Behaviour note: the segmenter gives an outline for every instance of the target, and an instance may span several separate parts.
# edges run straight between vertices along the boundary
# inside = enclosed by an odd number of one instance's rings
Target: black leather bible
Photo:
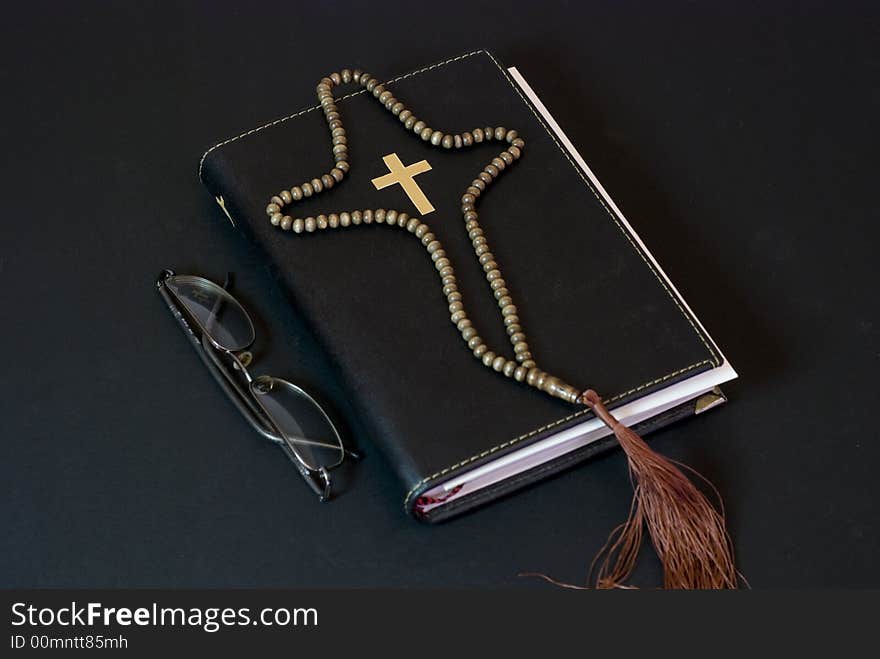
[[[606,428],[584,407],[569,405],[484,367],[474,358],[450,320],[437,275],[423,248],[407,232],[370,224],[299,235],[272,227],[264,211],[272,194],[327,172],[332,164],[329,131],[315,101],[301,110],[216,144],[205,153],[199,165],[200,178],[237,228],[261,246],[296,309],[337,368],[340,381],[376,446],[385,453],[403,481],[401,505],[419,519],[438,522],[574,465],[616,444]],[[717,385],[737,376],[721,352],[529,86],[515,69],[503,69],[487,51],[476,51],[388,80],[387,87],[430,125],[454,133],[480,126],[501,126],[518,131],[527,141],[522,157],[479,201],[480,221],[505,275],[538,366],[574,385],[599,390],[620,419],[642,433],[724,402]],[[469,316],[490,348],[511,351],[495,301],[468,239],[460,212],[460,198],[471,180],[500,149],[495,142],[467,150],[444,149],[423,141],[356,84],[337,102],[347,131],[351,170],[343,183],[294,207],[298,216],[365,209],[396,209],[424,219],[441,241],[455,268]],[[434,210],[422,216],[401,184],[378,188],[372,181],[389,173],[387,156],[394,154],[404,166],[426,160],[430,168],[412,178]],[[307,103],[315,87],[302,90]],[[315,84],[327,72],[315,69]]]

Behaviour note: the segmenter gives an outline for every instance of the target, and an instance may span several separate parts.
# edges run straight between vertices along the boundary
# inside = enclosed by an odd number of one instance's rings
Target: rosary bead
[[[456,149],[460,149],[463,145],[463,140],[461,135],[457,134],[453,136],[453,142],[454,146]]]
[[[459,310],[451,313],[451,319],[453,323],[457,323],[462,319],[466,318],[466,314],[463,310]]]
[[[425,246],[429,254],[432,254],[438,250],[442,247],[441,243],[437,240],[433,240]]]
[[[462,203],[465,204],[474,204],[476,200],[475,196],[469,193],[465,193],[461,198]]]
[[[478,175],[480,179],[484,182],[484,184],[488,185],[492,183],[494,179],[490,174],[485,171],[481,171]]]
[[[477,128],[473,130],[473,138],[474,142],[478,143],[482,142],[484,138],[484,134],[482,128]]]
[[[385,209],[378,209],[373,212],[373,218],[376,223],[384,223],[385,219],[386,213]]]
[[[355,69],[352,73],[352,81],[355,83],[359,83],[362,75],[362,73],[359,69]]]
[[[373,92],[373,91],[379,83],[377,79],[370,77],[365,86],[366,88],[369,92]]]
[[[526,341],[526,336],[522,332],[518,332],[510,336],[510,340],[514,345],[514,346],[518,343]]]
[[[464,220],[469,224],[473,221],[475,221],[478,219],[478,215],[475,210],[471,210],[464,213],[463,216]]]
[[[398,101],[392,105],[391,110],[392,113],[397,116],[403,111],[405,107],[403,103]]]
[[[404,124],[405,128],[409,130],[413,130],[415,125],[418,120],[414,115],[410,115],[405,121]]]
[[[458,302],[462,302],[462,296],[460,292],[456,291],[447,295],[447,300],[449,303]]]
[[[333,81],[334,85],[340,85],[342,81],[340,74],[336,72],[330,74],[329,78]]]
[[[383,84],[379,84],[374,86],[372,90],[373,95],[378,99],[380,98],[381,94],[383,94],[386,90]]]
[[[491,127],[487,126],[483,128],[484,132],[484,137],[485,141],[490,141],[493,139],[494,135],[494,129]]]
[[[349,172],[350,166],[346,159],[342,161],[338,161],[336,164],[336,168],[345,173]]]
[[[540,372],[536,367],[532,367],[529,371],[526,377],[526,383],[534,387],[537,380],[538,376]]]
[[[340,219],[339,215],[334,213],[330,213],[327,217],[328,226],[331,228],[338,228]]]
[[[270,203],[276,204],[279,208],[284,207],[285,203],[278,195],[274,195],[270,200]]]
[[[452,148],[454,141],[453,136],[449,135],[445,135],[441,142],[443,148],[448,149]]]
[[[519,321],[519,317],[515,314],[509,314],[503,318],[503,322],[506,328],[512,325],[518,325]]]
[[[528,345],[524,342],[519,342],[513,345],[514,351],[517,356],[525,353],[529,351]]]
[[[456,324],[456,326],[459,331],[463,331],[466,329],[471,327],[472,325],[471,321],[466,317],[459,320]]]
[[[516,147],[520,149],[524,149],[525,143],[522,139],[518,138],[517,138],[513,140],[512,140],[511,144]]]
[[[518,365],[515,361],[507,360],[504,365],[503,370],[503,374],[508,377],[512,377],[513,374]]]
[[[478,245],[475,249],[475,253],[479,256],[488,252],[489,250],[487,245],[485,244],[480,244],[482,245]]]
[[[511,146],[507,149],[506,153],[510,154],[510,155],[513,160],[519,159],[521,155],[521,150],[517,147]]]
[[[324,174],[320,179],[324,189],[332,188],[335,183],[335,179],[328,174]]]
[[[322,230],[328,228],[328,220],[327,215],[321,214],[316,217],[316,224],[317,228]]]
[[[454,294],[458,292],[457,284],[453,281],[443,285],[443,294],[447,296],[447,297]]]
[[[351,220],[352,224],[357,225],[361,224],[363,217],[363,213],[359,210],[351,212]]]
[[[421,237],[421,241],[424,246],[426,246],[435,239],[435,235],[430,232],[425,232]]]
[[[432,145],[436,146],[440,145],[443,139],[444,135],[442,131],[436,130],[430,135],[430,141]]]
[[[267,204],[266,211],[270,218],[273,214],[278,213],[281,209],[280,205],[273,203]]]
[[[341,212],[339,215],[339,220],[340,226],[345,227],[350,226],[351,220],[351,216],[349,212]]]
[[[408,221],[406,226],[406,230],[411,233],[415,232],[418,227],[419,227],[421,223],[418,217],[413,217]]]
[[[525,361],[521,362],[521,366],[522,366],[529,369],[533,368],[536,366],[535,362],[530,359]]]
[[[493,269],[486,273],[487,280],[491,282],[501,278],[501,272],[497,269]]]
[[[303,192],[302,188],[298,186],[295,186],[290,189],[290,195],[294,201],[300,201],[303,197]]]
[[[293,201],[291,194],[288,190],[284,190],[279,193],[279,195],[283,201],[285,205],[289,204]]]
[[[499,175],[499,169],[494,165],[489,163],[484,169],[485,172],[490,175],[493,179]]]
[[[338,144],[332,147],[332,154],[337,155],[347,153],[348,149],[347,144]]]
[[[465,131],[461,137],[463,146],[468,147],[472,146],[474,142],[474,137],[472,133]]]
[[[481,358],[482,361],[485,366],[491,367],[492,364],[496,357],[496,355],[493,351],[489,350],[483,354]]]
[[[320,179],[315,178],[310,181],[314,194],[319,194],[323,189],[323,185]]]
[[[366,224],[371,224],[373,221],[373,211],[369,209],[363,211],[363,222]]]
[[[483,270],[487,274],[493,270],[498,270],[498,264],[494,260],[490,260],[483,264]]]
[[[347,137],[343,135],[339,135],[341,136],[337,136],[333,137],[331,141],[334,146],[341,144],[346,144],[347,146]]]
[[[389,225],[396,225],[398,221],[398,212],[394,209],[386,211],[386,223]]]
[[[461,333],[464,340],[468,342],[470,348],[470,341],[473,337],[478,336],[475,328],[471,327],[466,327]]]
[[[283,216],[280,212],[276,212],[271,215],[270,219],[270,223],[275,226],[279,225],[281,221]]]
[[[292,222],[291,216],[284,216],[280,222],[280,227],[286,231],[290,229]]]
[[[484,345],[482,338],[477,335],[475,335],[468,339],[467,342],[468,348],[472,350],[476,356],[476,350],[480,347],[478,346]]]
[[[518,311],[516,306],[512,304],[507,304],[501,308],[501,312],[503,316],[509,316],[516,315]]]
[[[467,193],[470,194],[476,198],[480,196],[483,190],[474,186],[469,186],[466,190]]]
[[[496,372],[500,372],[504,367],[507,361],[505,357],[501,356],[498,356],[492,361],[491,366]]]
[[[393,94],[389,91],[385,90],[380,94],[378,98],[380,102],[380,103],[385,104],[387,103],[388,99],[393,98]],[[375,89],[374,92],[375,94]]]
[[[502,127],[496,127],[494,133],[494,138],[499,141],[504,140],[507,133],[506,129]]]
[[[414,124],[412,129],[416,134],[420,134],[427,126],[426,122],[421,120],[417,120]]]
[[[344,172],[337,167],[334,167],[330,172],[330,174],[337,183],[342,181],[344,177]],[[301,195],[301,190],[300,193]]]
[[[446,257],[440,257],[435,261],[435,266],[438,271],[442,271],[444,268],[451,267],[450,260]]]
[[[302,218],[298,218],[293,221],[292,228],[295,233],[300,234],[304,231],[304,221]]]
[[[402,228],[406,226],[410,219],[409,215],[405,212],[399,212],[397,218],[397,225]]]
[[[479,358],[488,351],[488,346],[482,342],[473,349],[473,353],[475,357]]]
[[[440,268],[438,264],[439,271],[438,269],[438,273],[441,278],[450,275],[454,275],[454,270],[451,265],[446,265]]]
[[[341,76],[342,82],[346,84],[352,81],[352,73],[350,69],[344,69],[340,72]]]
[[[304,221],[305,230],[310,233],[315,231],[317,225],[314,217],[307,217]]]
[[[522,332],[522,327],[517,323],[506,324],[506,331],[509,337]]]
[[[479,259],[479,263],[485,268],[485,266],[491,263],[494,263],[494,255],[490,252],[486,251],[483,255],[481,255]],[[493,269],[490,266],[489,269]]]
[[[516,381],[521,382],[525,379],[527,373],[527,369],[521,365],[515,369],[513,377]]]
[[[468,232],[468,236],[472,241],[478,237],[482,237],[484,235],[483,230],[478,226],[476,226]]]
[[[500,160],[504,162],[505,166],[511,165],[514,161],[513,156],[507,151],[502,151],[499,155]]]
[[[401,122],[405,122],[408,118],[412,116],[412,112],[408,109],[403,108],[400,112],[399,111],[398,117]]]
[[[506,141],[511,142],[518,137],[518,132],[515,130],[508,130],[506,136]]]
[[[502,158],[498,157],[494,157],[492,161],[492,165],[494,165],[499,171],[503,171],[507,165]]]
[[[509,295],[509,292],[505,285],[498,288],[499,289],[494,289],[493,293],[497,301],[498,300]]]
[[[304,197],[311,197],[313,193],[313,189],[311,184],[309,182],[305,182],[300,186]]]
[[[458,312],[463,310],[463,304],[459,301],[449,303],[448,308],[450,314],[455,314]]]
[[[442,285],[457,284],[457,280],[456,280],[455,276],[451,275],[449,276],[443,276],[442,279]]]
[[[429,141],[433,133],[433,129],[426,126],[420,133],[421,139],[425,141]]]

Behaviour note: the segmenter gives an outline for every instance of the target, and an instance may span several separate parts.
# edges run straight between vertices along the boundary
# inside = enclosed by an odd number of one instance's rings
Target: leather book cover
[[[569,405],[484,367],[473,356],[450,319],[437,274],[423,247],[405,231],[374,224],[297,235],[270,225],[265,210],[272,194],[328,172],[333,162],[328,128],[311,86],[303,91],[304,109],[221,142],[207,151],[198,167],[202,181],[239,229],[261,246],[293,304],[332,361],[357,413],[363,417],[372,442],[386,453],[403,483],[401,503],[411,513],[418,496],[438,483],[590,418],[588,408]],[[388,80],[387,87],[430,126],[452,133],[489,125],[515,129],[527,141],[522,156],[479,201],[480,222],[504,275],[538,366],[576,386],[599,390],[613,408],[720,365],[724,358],[662,273],[514,80],[488,52],[479,50]],[[455,269],[468,314],[490,348],[512,354],[499,311],[465,230],[459,200],[472,179],[501,150],[495,141],[466,150],[445,149],[423,141],[358,85],[339,89],[338,107],[347,133],[351,170],[342,183],[293,207],[297,216],[375,208],[396,209],[424,219],[442,243]],[[554,463],[463,498],[423,516],[434,522],[472,507],[583,459],[611,444],[601,440]],[[400,184],[377,189],[372,180],[390,173],[384,158],[392,153],[406,166],[425,160],[431,167],[413,179],[435,210],[422,217]],[[315,69],[315,84],[336,65],[359,66],[382,80],[387,78],[364,63],[327,62],[327,71]],[[694,411],[692,403],[645,424],[644,430]]]

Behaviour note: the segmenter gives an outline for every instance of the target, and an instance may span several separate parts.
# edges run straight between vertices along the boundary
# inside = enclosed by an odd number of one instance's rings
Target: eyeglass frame
[[[241,349],[233,351],[220,344],[167,285],[167,280],[178,275],[173,270],[165,269],[159,275],[156,285],[160,295],[212,376],[251,427],[263,437],[280,446],[321,502],[329,501],[332,488],[329,472],[341,466],[347,456],[355,460],[361,459],[359,454],[345,447],[338,429],[324,408],[307,392],[297,385],[285,379],[262,375],[253,377],[247,368],[253,359],[250,350],[256,340],[256,331],[250,342]],[[284,382],[319,410],[338,441],[342,456],[336,465],[315,469],[308,466],[291,445],[293,441],[311,442],[307,438],[295,437],[291,438],[279,429],[278,425],[251,390],[254,383],[265,378],[276,379]],[[228,275],[222,286],[204,277],[196,275],[187,275],[207,282],[224,290],[241,308],[253,328],[253,321],[244,306],[230,292],[232,275]],[[248,385],[246,389],[229,368],[240,372]],[[232,360],[233,366],[229,367],[221,361],[220,355],[225,355]]]

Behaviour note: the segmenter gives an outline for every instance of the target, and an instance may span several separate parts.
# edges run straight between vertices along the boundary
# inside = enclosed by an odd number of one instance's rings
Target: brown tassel
[[[652,450],[640,436],[614,418],[594,390],[586,390],[580,398],[614,433],[627,456],[634,489],[634,496],[628,520],[612,533],[608,542],[594,560],[591,571],[597,566],[596,588],[623,588],[635,565],[646,526],[663,567],[664,587],[668,589],[737,589],[737,573],[734,562],[732,543],[726,530],[723,512],[719,513],[701,492],[674,463]]]

